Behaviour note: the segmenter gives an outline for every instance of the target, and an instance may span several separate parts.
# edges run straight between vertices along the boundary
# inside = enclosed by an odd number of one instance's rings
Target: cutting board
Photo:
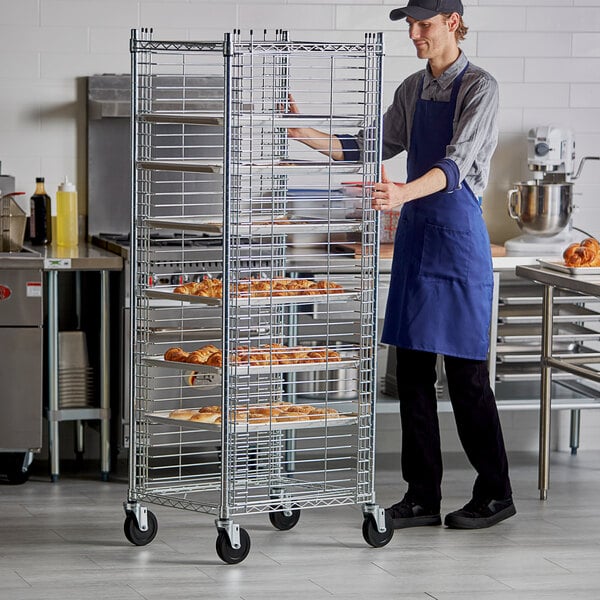
[[[361,244],[355,243],[345,243],[341,244],[336,244],[333,248],[334,252],[342,254],[351,254],[355,258],[361,257],[362,252],[362,248]],[[380,258],[387,259],[391,259],[393,256],[393,244],[380,244]]]
[[[335,244],[334,251],[342,253],[352,254],[356,258],[360,257],[362,248],[360,244],[354,243],[347,243],[343,244]],[[394,244],[381,244],[379,256],[383,259],[391,259],[393,255]],[[491,244],[492,256],[495,257],[506,256],[506,251],[504,246],[493,244]]]

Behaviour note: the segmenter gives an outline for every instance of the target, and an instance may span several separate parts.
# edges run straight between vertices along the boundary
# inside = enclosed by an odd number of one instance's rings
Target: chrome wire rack
[[[267,512],[274,527],[283,530],[296,526],[302,509],[362,503],[364,539],[373,546],[387,545],[393,532],[382,508],[375,504],[374,467],[378,251],[379,221],[370,204],[370,190],[380,170],[382,34],[367,34],[360,44],[292,42],[283,30],[261,39],[235,31],[219,42],[154,41],[148,30],[133,30],[131,41],[132,69],[132,300],[130,364],[130,463],[125,532],[131,543],[144,546],[156,536],[157,521],[145,502],[213,514],[218,532],[217,553],[227,563],[241,562],[250,550],[250,537],[232,517]],[[296,141],[310,128],[336,135],[363,130],[361,151],[351,160],[334,160]],[[160,234],[168,235],[168,247],[152,244]]]

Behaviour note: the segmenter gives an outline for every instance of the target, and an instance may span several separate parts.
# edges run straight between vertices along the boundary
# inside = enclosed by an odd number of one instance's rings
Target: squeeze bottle
[[[56,197],[57,220],[56,229],[56,239],[58,246],[78,246],[78,211],[77,192],[74,184],[65,176],[65,180],[59,185]]]

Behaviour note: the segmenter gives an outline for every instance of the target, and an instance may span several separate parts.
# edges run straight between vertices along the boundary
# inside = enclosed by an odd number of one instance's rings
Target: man
[[[473,529],[491,526],[515,514],[504,443],[493,392],[490,387],[487,365],[493,282],[490,244],[478,199],[487,184],[490,161],[497,142],[498,85],[492,76],[469,62],[458,46],[468,30],[462,19],[463,7],[461,0],[410,0],[407,6],[390,11],[391,20],[406,19],[418,57],[428,60],[426,69],[410,76],[399,86],[383,120],[383,160],[407,150],[407,184],[395,185],[384,176],[374,187],[371,204],[375,210],[389,210],[402,206],[394,247],[391,283],[381,341],[396,347],[398,384],[402,430],[402,471],[409,488],[403,499],[387,509],[395,528],[440,525],[442,462],[435,387],[437,354],[443,355],[449,391],[461,444],[477,473],[471,500],[462,508],[446,515],[444,524],[450,528]],[[361,149],[361,136],[332,136],[315,130],[293,129],[288,134],[335,159],[355,160]],[[298,112],[292,100],[290,112]]]

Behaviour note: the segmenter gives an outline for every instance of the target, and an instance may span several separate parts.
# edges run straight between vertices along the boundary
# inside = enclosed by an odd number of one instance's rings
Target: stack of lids
[[[85,332],[79,331],[64,331],[59,333],[59,360],[58,385],[59,399],[58,404],[60,409],[89,407],[94,405],[94,385],[93,368],[90,367]]]

